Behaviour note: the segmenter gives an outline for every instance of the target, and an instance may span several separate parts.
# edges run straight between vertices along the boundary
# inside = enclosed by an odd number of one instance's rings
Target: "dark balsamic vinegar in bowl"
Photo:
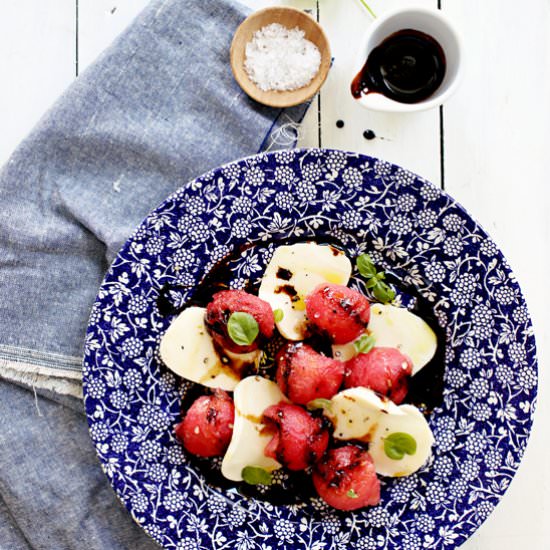
[[[410,104],[417,103],[429,98],[442,84],[446,71],[446,58],[442,47],[434,38],[423,32],[412,29],[403,29],[390,35],[371,51],[363,67],[354,79],[351,86],[352,95],[357,98],[367,94],[378,93],[398,102]]]

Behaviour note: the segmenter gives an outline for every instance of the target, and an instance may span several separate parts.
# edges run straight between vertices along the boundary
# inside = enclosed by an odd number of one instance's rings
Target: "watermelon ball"
[[[236,353],[247,353],[258,349],[269,339],[273,336],[275,326],[273,312],[269,304],[256,296],[241,290],[228,290],[215,293],[206,310],[205,323],[216,344],[226,350]],[[258,326],[258,334],[252,342],[245,344],[235,342],[228,330],[228,324],[232,313],[246,313],[253,317]]]
[[[328,430],[323,418],[314,416],[298,405],[282,402],[278,404],[268,407],[263,414],[263,420],[269,430],[274,430],[273,436],[265,449],[264,454],[276,460],[289,469],[295,471],[303,470],[317,461],[323,454],[328,446],[329,436]]]
[[[184,416],[183,421],[176,426],[175,435],[183,444],[186,450],[195,456],[206,457],[222,456],[229,445],[232,436],[234,419],[234,403],[230,396],[222,390],[215,390],[214,395],[202,396],[195,400]]]
[[[277,354],[275,362],[277,368],[276,375],[276,381],[283,393],[294,403],[305,405],[311,401],[318,398],[330,399],[337,393],[344,379],[345,364],[339,361],[318,353],[308,344],[288,342]]]
[[[370,319],[370,304],[367,298],[357,291],[342,285],[324,283],[318,286],[306,298],[306,311],[310,327],[316,332],[329,338],[332,343],[338,345],[347,343],[356,339],[363,333]]]
[[[347,511],[377,505],[380,500],[380,483],[375,471],[375,467],[371,457],[368,452],[355,445],[349,445],[329,450],[323,459],[316,464],[313,474],[313,483],[317,492],[322,499],[335,509]]]
[[[413,367],[411,359],[395,348],[383,347],[376,347],[366,354],[360,354],[346,363],[346,372],[344,384],[346,388],[358,387],[360,386],[369,388],[378,393],[391,399],[394,403],[399,404],[405,399],[408,391],[409,381]]]

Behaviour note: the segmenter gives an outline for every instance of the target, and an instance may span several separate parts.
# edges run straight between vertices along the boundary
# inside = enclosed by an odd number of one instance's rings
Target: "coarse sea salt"
[[[318,48],[310,41],[306,39],[304,31],[297,27],[289,29],[278,23],[273,23],[262,28],[254,33],[253,38],[246,46],[246,55],[244,65],[246,71],[251,80],[263,91],[277,90],[282,91],[290,91],[306,86],[318,73],[321,61],[321,55]]]

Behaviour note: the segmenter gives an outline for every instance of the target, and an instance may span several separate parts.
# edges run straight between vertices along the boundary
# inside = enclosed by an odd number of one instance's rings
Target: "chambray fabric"
[[[39,367],[46,373],[78,375],[88,313],[109,262],[145,215],[184,182],[222,163],[272,147],[274,131],[284,123],[301,121],[306,105],[281,112],[257,105],[246,97],[231,77],[228,52],[233,32],[246,13],[238,4],[221,0],[154,0],[93,66],[80,76],[18,149],[0,174],[0,377],[10,369]],[[57,550],[74,549],[99,550],[146,549],[158,547],[134,523],[118,501],[101,470],[87,431],[87,425],[80,400],[30,390],[0,380],[0,550]]]
[[[101,467],[88,434],[87,423],[79,400],[72,405],[37,395],[30,391],[0,380],[0,550],[152,550],[160,548],[132,519],[117,499]]]

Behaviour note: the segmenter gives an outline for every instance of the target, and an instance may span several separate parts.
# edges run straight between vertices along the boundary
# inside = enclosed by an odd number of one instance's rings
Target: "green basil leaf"
[[[227,326],[229,336],[236,344],[244,346],[252,344],[258,335],[259,331],[259,327],[257,322],[253,316],[244,312],[234,312],[229,318]]]
[[[401,460],[405,454],[411,455],[411,456],[415,454],[417,449],[417,442],[411,435],[401,432],[395,432],[384,438],[384,450],[386,455],[393,460]]]
[[[328,399],[322,398],[317,398],[307,403],[306,407],[309,411],[320,409],[331,411],[332,409],[332,401]]]
[[[354,346],[358,354],[367,354],[372,350],[375,345],[375,340],[374,335],[370,334],[365,334],[354,342]]]
[[[378,285],[378,280],[375,278],[370,278],[366,283],[366,287],[369,289],[371,289]]]
[[[359,497],[358,496],[356,492],[352,489],[348,490],[346,494],[349,498],[355,499]]]
[[[391,302],[395,297],[395,291],[392,289],[385,283],[382,281],[387,277],[383,271],[378,272],[372,260],[368,254],[362,254],[357,259],[356,264],[361,275],[367,279],[365,284],[367,289],[371,289],[374,296],[377,300],[383,303]]]
[[[376,269],[372,260],[368,254],[361,254],[356,261],[357,268],[362,276],[369,278],[375,277],[377,273]]]
[[[273,312],[274,316],[274,320],[275,322],[279,322],[283,319],[284,315],[284,313],[282,309],[275,309]]]
[[[251,466],[247,466],[243,468],[241,474],[243,479],[247,484],[254,485],[270,485],[272,482],[272,474],[264,469],[259,467]]]
[[[377,284],[373,288],[373,294],[377,300],[383,303],[387,303],[392,301],[395,297],[395,291],[388,286],[387,284],[377,280]]]

